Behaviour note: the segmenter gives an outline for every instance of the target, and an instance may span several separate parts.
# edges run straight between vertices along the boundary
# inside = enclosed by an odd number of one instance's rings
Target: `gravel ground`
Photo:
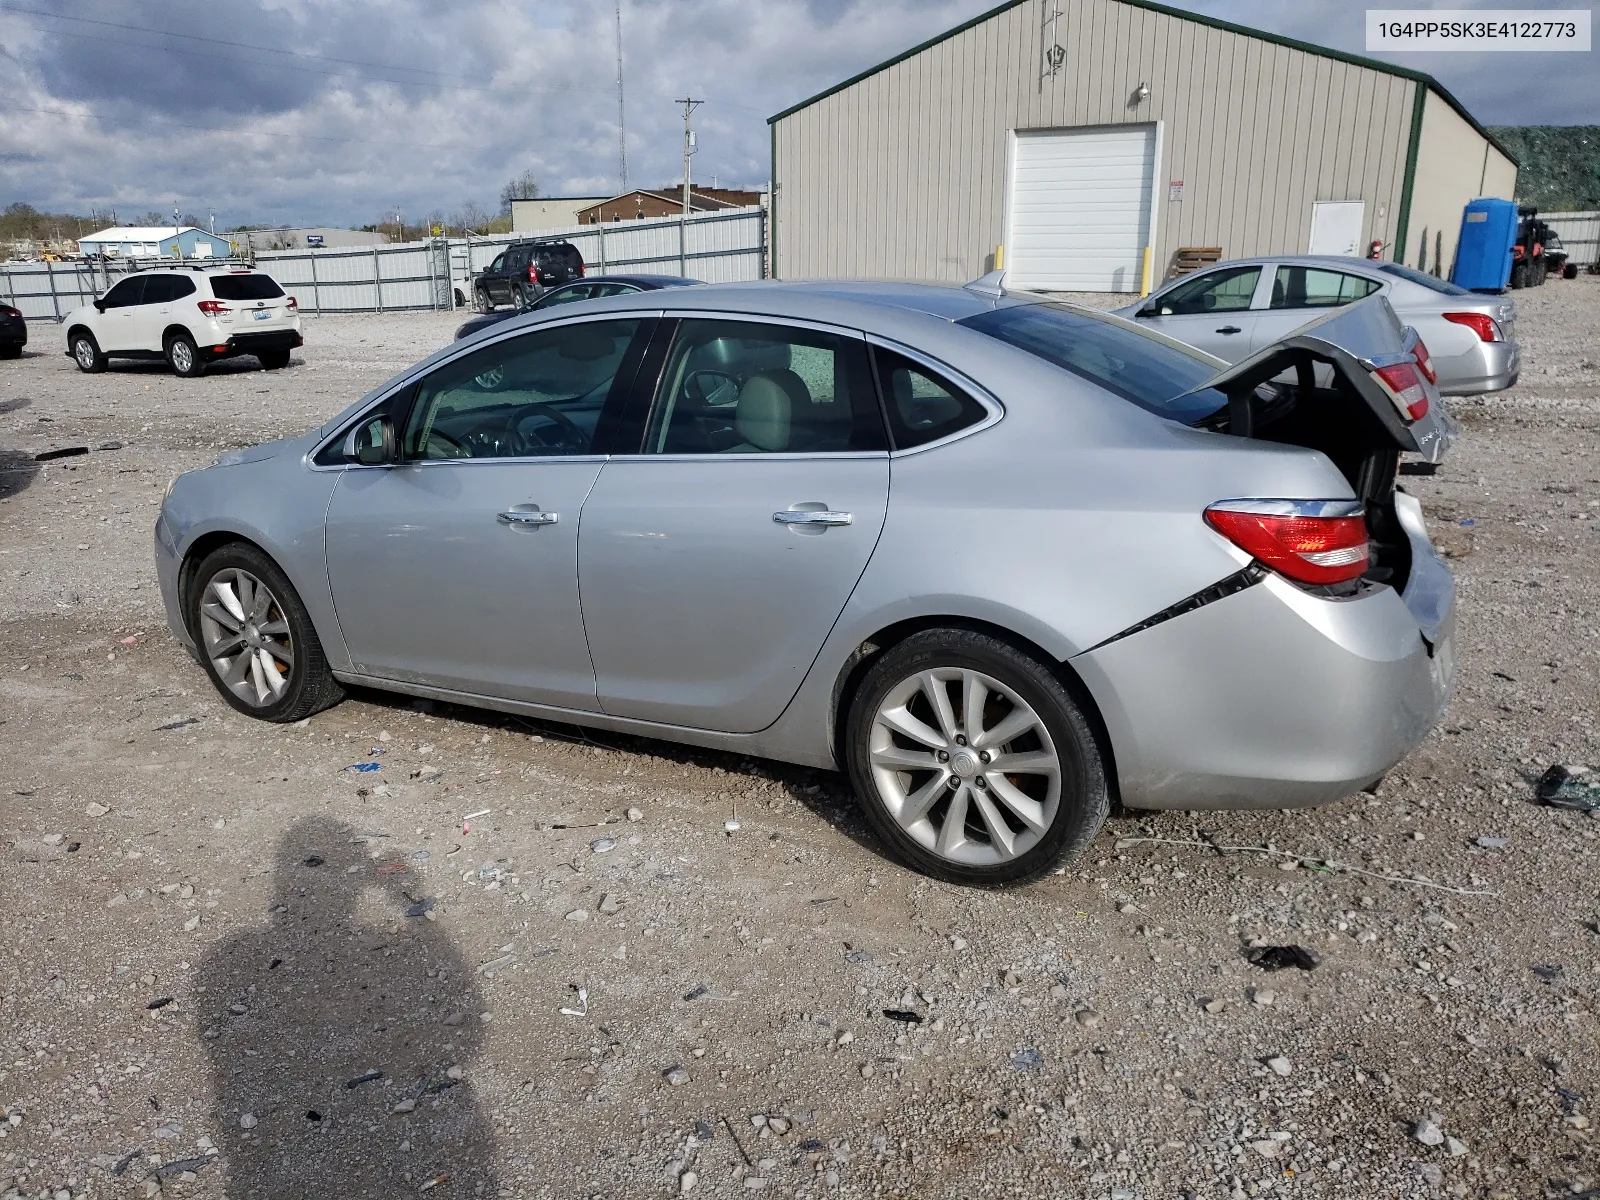
[[[1531,783],[1550,763],[1600,762],[1595,723],[1600,473],[1600,278],[1518,293],[1525,373],[1509,394],[1454,404],[1464,435],[1442,474],[1408,479],[1455,564],[1461,591],[1459,692],[1442,726],[1372,795],[1295,813],[1118,816],[1081,863],[1023,891],[984,894],[923,880],[883,856],[835,775],[363,693],[297,727],[268,727],[233,714],[165,630],[150,560],[150,529],[166,480],[227,448],[300,431],[447,339],[456,321],[437,315],[311,318],[291,369],[265,374],[248,359],[189,381],[143,365],[81,376],[40,326],[30,354],[0,374],[0,805],[0,1197],[649,1196],[665,1195],[1194,1197],[1558,1196],[1598,1187],[1600,820],[1535,805]],[[1269,973],[1245,958],[1253,943],[1307,946],[1321,964]],[[114,443],[83,456],[35,464],[41,450]],[[1221,853],[1190,841],[1277,851]],[[1372,874],[1316,869],[1327,858]]]

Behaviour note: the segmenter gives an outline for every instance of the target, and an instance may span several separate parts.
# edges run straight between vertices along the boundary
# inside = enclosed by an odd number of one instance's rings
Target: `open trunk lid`
[[[1226,405],[1194,423],[1203,429],[1320,450],[1343,472],[1364,508],[1374,554],[1365,579],[1397,587],[1431,647],[1449,639],[1454,581],[1428,540],[1419,503],[1396,486],[1400,455],[1413,452],[1432,465],[1441,461],[1457,433],[1423,367],[1427,356],[1414,331],[1402,324],[1384,297],[1377,295],[1334,311],[1207,380],[1204,388],[1227,397]],[[1408,380],[1411,386],[1397,390],[1394,379]]]

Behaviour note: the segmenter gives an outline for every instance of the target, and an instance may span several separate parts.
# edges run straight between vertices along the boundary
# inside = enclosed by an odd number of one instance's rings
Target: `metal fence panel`
[[[1600,261],[1600,211],[1542,213],[1538,216],[1549,224],[1569,253],[1569,261],[1583,266]]]
[[[449,239],[354,248],[259,252],[255,266],[273,275],[307,313],[345,313],[438,309],[471,304],[471,278],[489,265],[508,243],[530,239],[530,234],[507,234],[487,238]],[[635,272],[689,277],[709,282],[751,281],[765,276],[767,212],[757,206],[727,211],[540,231],[538,239],[565,238],[578,248],[591,275]],[[29,320],[55,321],[104,292],[125,273],[173,263],[171,259],[132,259],[90,264],[45,262],[0,264],[0,293]]]

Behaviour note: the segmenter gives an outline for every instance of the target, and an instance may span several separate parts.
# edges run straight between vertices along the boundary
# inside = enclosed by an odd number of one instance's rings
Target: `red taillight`
[[[543,281],[541,273],[535,265],[530,264],[528,268],[528,278],[531,283],[542,283]]]
[[[197,306],[201,312],[209,316],[214,316],[232,311],[227,305],[220,301],[212,299],[199,301]]]
[[[1431,383],[1437,383],[1437,374],[1431,362],[1431,355],[1424,342],[1418,339],[1415,345],[1413,352],[1418,368],[1424,377]]]
[[[1389,393],[1394,402],[1408,421],[1416,421],[1427,415],[1430,406],[1422,373],[1415,363],[1404,362],[1389,366],[1379,367],[1374,370],[1373,374]]]
[[[1500,342],[1504,340],[1502,331],[1498,323],[1491,317],[1486,314],[1466,312],[1447,312],[1442,314],[1445,320],[1472,329],[1483,342]]]
[[[294,311],[298,309],[298,303],[296,298],[290,295],[287,299],[287,307],[289,310]]]
[[[5,305],[0,305],[0,315],[10,318],[18,318],[22,316],[20,310],[11,306]]]
[[[580,278],[585,276],[586,272],[586,265],[580,261],[577,273]]]
[[[1315,502],[1253,499],[1221,502],[1206,509],[1203,516],[1209,525],[1257,561],[1298,582],[1317,585],[1340,583],[1360,577],[1368,567],[1368,533],[1363,514],[1339,511],[1350,507],[1350,502]],[[1336,515],[1322,515],[1329,509]]]

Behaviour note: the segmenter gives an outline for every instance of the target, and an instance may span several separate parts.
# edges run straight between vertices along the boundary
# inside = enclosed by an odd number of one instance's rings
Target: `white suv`
[[[65,317],[67,352],[84,372],[104,371],[108,358],[165,359],[179,376],[198,376],[210,361],[242,354],[255,355],[266,370],[287,367],[291,350],[303,344],[297,303],[270,275],[243,267],[195,267],[149,270],[127,276],[89,305],[76,309]]]

